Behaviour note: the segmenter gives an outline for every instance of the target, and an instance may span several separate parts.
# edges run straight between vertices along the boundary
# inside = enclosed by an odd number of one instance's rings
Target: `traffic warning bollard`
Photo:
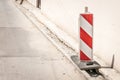
[[[93,14],[89,13],[88,11],[88,7],[85,7],[85,13],[81,14],[80,15],[79,19],[80,18],[79,22],[80,22],[79,28],[80,26],[79,30],[80,44],[80,50],[79,54],[80,52],[80,57],[77,55],[72,55],[71,58],[74,63],[82,70],[85,70],[90,76],[95,77],[96,77],[100,75],[104,77],[105,76],[101,73],[99,71],[100,68],[113,68],[114,66],[114,54],[113,56],[111,66],[102,66],[97,62],[94,60],[93,59]]]
[[[85,13],[81,14],[80,15],[80,60],[83,61],[91,61],[93,58],[93,43],[92,45],[93,41],[92,43],[93,39],[93,14],[92,14],[88,12],[88,8],[86,6],[85,11]]]

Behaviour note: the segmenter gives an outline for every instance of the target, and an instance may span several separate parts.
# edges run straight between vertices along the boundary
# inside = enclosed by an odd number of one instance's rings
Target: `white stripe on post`
[[[92,38],[93,34],[93,30],[92,32],[93,28],[92,25],[88,23],[89,22],[85,20],[83,16],[80,16],[80,27],[82,27]]]
[[[89,53],[92,53],[92,49],[87,45],[85,45],[87,44],[83,42],[85,41],[80,40],[81,50],[82,51],[87,54],[85,55],[88,56],[90,58],[92,58],[92,54]]]

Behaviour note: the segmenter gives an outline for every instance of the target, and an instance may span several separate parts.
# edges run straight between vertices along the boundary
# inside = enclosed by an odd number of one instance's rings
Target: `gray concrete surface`
[[[42,35],[40,31],[38,31],[32,23],[17,9],[11,1],[12,0],[1,0],[0,3],[0,80],[85,80],[84,76],[77,71],[74,67],[58,50]]]

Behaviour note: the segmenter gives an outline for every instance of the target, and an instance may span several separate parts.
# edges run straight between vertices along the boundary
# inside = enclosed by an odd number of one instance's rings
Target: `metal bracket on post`
[[[88,7],[85,7],[85,13],[88,13]]]

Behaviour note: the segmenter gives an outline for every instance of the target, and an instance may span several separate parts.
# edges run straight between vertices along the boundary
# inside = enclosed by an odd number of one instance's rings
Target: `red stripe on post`
[[[85,55],[86,54],[81,51],[80,52],[80,60],[90,60],[90,58]]]
[[[93,14],[81,14],[81,16],[83,16],[92,26],[93,24]]]
[[[92,37],[90,37],[80,26],[80,37],[91,49],[92,47]]]

